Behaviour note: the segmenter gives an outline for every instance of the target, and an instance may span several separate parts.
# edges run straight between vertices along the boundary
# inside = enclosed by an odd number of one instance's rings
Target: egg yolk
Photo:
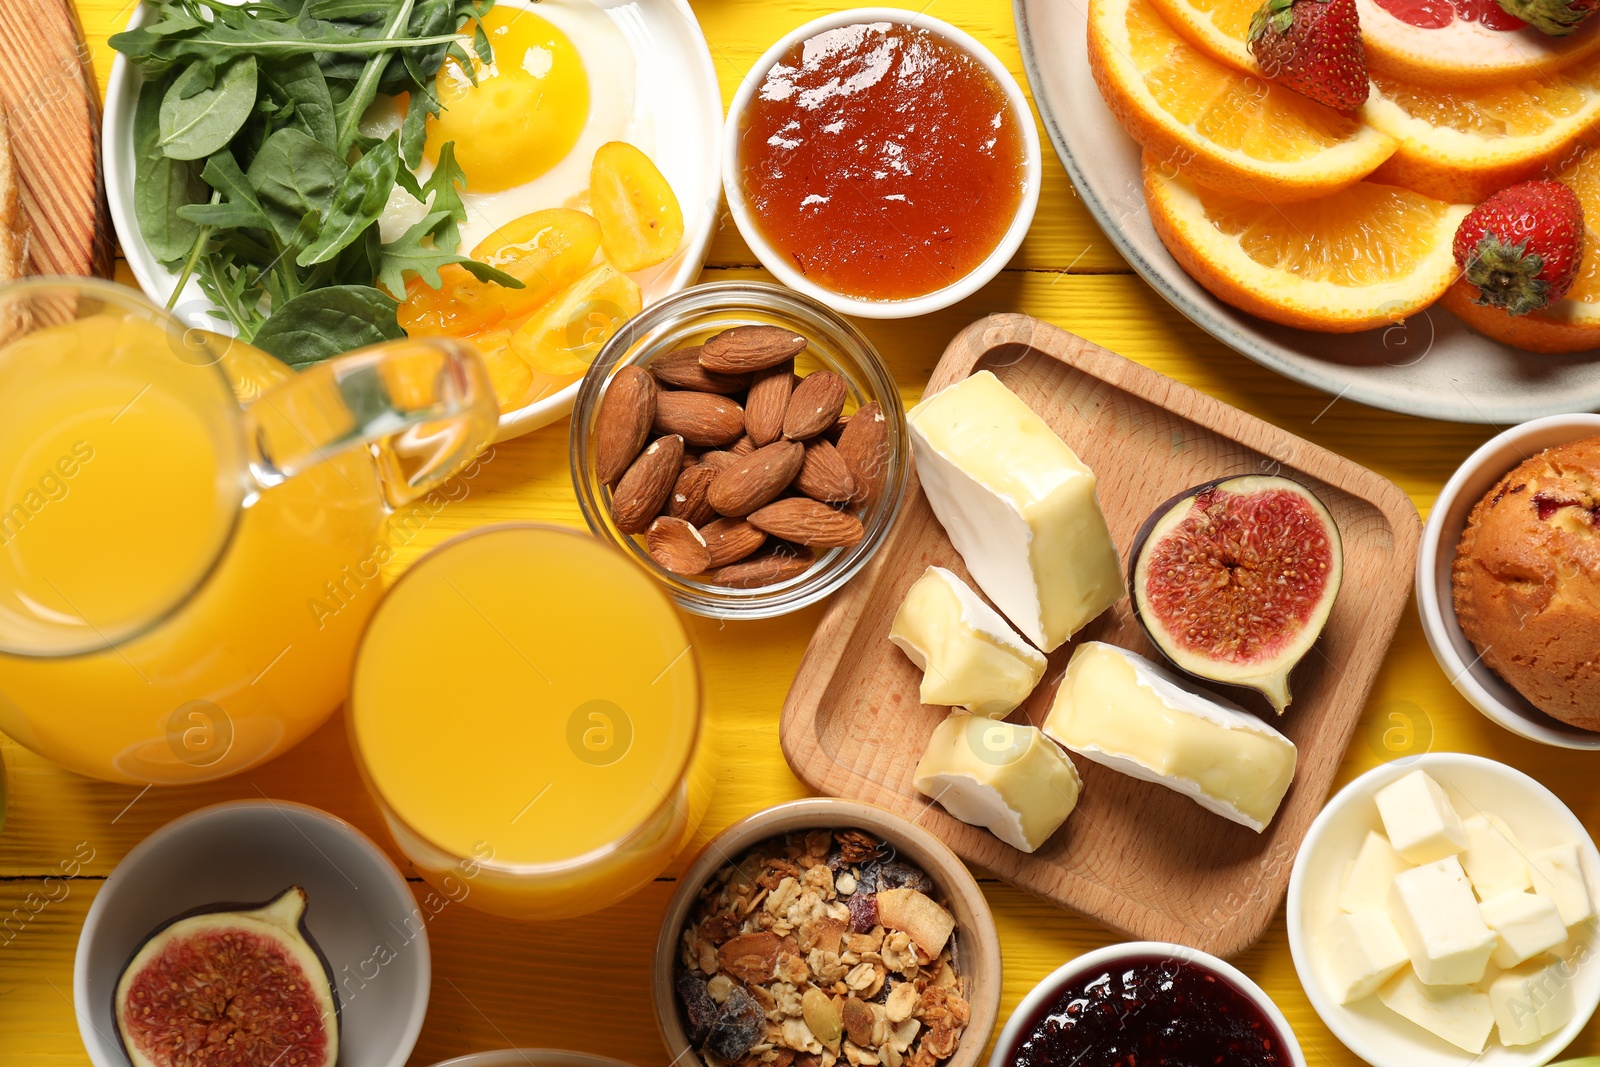
[[[588,119],[590,98],[589,81],[580,54],[568,36],[548,21],[525,10],[496,6],[481,22],[492,47],[494,63],[486,66],[473,55],[476,85],[455,58],[447,59],[438,77],[438,94],[444,110],[428,122],[426,155],[434,163],[443,144],[455,141],[455,157],[466,175],[468,188],[475,192],[499,192],[533,180],[560,162],[574,147]]]

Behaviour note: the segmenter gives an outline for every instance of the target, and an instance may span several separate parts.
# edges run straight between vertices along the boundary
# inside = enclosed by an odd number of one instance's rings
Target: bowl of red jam
[[[1285,1017],[1260,988],[1239,970],[1207,953],[1165,942],[1130,942],[1092,951],[1055,970],[1021,1001],[995,1043],[988,1067],[1127,1067],[1131,1064],[1173,1067],[1306,1067],[1306,1060]]]
[[[872,318],[903,318],[938,311],[972,294],[998,274],[1016,253],[1035,215],[1041,177],[1041,148],[1031,110],[1020,86],[992,53],[962,30],[924,14],[890,8],[862,8],[831,14],[806,24],[773,45],[750,70],[733,99],[725,129],[724,188],[737,227],[760,261],[779,281],[842,314]]]

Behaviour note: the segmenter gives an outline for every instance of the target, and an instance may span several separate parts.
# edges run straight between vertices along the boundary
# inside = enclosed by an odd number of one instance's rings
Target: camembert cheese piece
[[[1487,901],[1506,894],[1530,889],[1532,885],[1529,869],[1521,846],[1508,826],[1499,817],[1489,813],[1479,813],[1468,817],[1462,822],[1467,836],[1467,848],[1460,856],[1463,867],[1482,901]]]
[[[1491,958],[1495,965],[1502,968],[1512,968],[1561,945],[1567,940],[1567,930],[1556,904],[1550,898],[1520,891],[1511,891],[1483,902],[1480,907],[1485,922],[1498,938],[1498,944]]]
[[[1041,680],[1048,664],[1044,656],[1017,635],[1001,616],[971,590],[961,578],[945,568],[930,566],[908,591],[891,625],[889,637],[924,673],[919,696],[924,704],[962,707],[974,714],[1002,719],[1024,701]]]
[[[1397,855],[1384,834],[1369,830],[1361,848],[1348,870],[1339,894],[1338,905],[1341,910],[1347,912],[1380,911],[1387,912],[1390,887],[1394,876],[1409,866]]]
[[[1046,653],[1054,650],[1123,595],[1124,583],[1115,547],[1095,494],[1095,475],[1053,430],[992,373],[983,370],[922,400],[907,416],[918,473],[928,501],[978,586],[1026,637]]]
[[[1082,781],[1070,760],[1036,728],[957,712],[944,719],[934,732],[913,777],[915,787],[961,821],[988,829],[1004,842],[1024,852],[1033,852],[1060,827],[1077,803]]]
[[[1361,911],[1337,915],[1320,934],[1316,943],[1317,955],[1321,958],[1330,988],[1339,1004],[1348,1004],[1372,995],[1410,960],[1407,951],[1386,912]]]
[[[1105,642],[1086,642],[1075,650],[1042,729],[1070,750],[1119,771],[1181,792],[1209,810],[1259,832],[1271,821],[1292,781],[1297,759],[1295,745],[1260,719],[1216,697],[1204,695],[1141,656]]]
[[[1576,1011],[1572,988],[1574,972],[1572,965],[1556,957],[1546,957],[1496,976],[1489,986],[1488,993],[1502,1044],[1514,1047],[1533,1043],[1558,1031],[1570,1022]]]
[[[1462,852],[1468,845],[1467,833],[1460,818],[1440,785],[1424,771],[1417,770],[1378,790],[1375,799],[1386,832],[1393,847],[1400,857],[1413,864],[1427,864]]]
[[[1466,986],[1431,986],[1423,983],[1410,971],[1402,973],[1378,991],[1379,1000],[1392,1010],[1431,1033],[1474,1055],[1482,1053],[1496,1022],[1490,996]]]
[[[1389,913],[1408,951],[1418,979],[1428,985],[1467,985],[1481,980],[1498,941],[1486,924],[1458,858],[1451,856],[1399,873],[1392,882]]]
[[[1571,926],[1589,919],[1595,915],[1593,900],[1581,862],[1580,852],[1576,844],[1570,842],[1532,853],[1528,858],[1533,886],[1537,894],[1551,898],[1558,907],[1563,922]]]

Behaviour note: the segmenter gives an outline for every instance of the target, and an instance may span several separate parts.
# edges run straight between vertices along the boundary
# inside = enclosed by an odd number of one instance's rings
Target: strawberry
[[[1560,299],[1572,285],[1582,259],[1585,227],[1582,206],[1570,187],[1552,180],[1534,180],[1507,187],[1480,204],[1462,220],[1454,239],[1453,252],[1467,282],[1478,288],[1477,304],[1503,308],[1509,315],[1521,315],[1544,308]]]
[[[1566,36],[1572,34],[1596,9],[1596,0],[1498,0],[1499,5],[1505,12],[1534,26],[1546,34],[1556,36]]]
[[[1266,0],[1251,18],[1247,42],[1265,77],[1327,106],[1347,111],[1359,108],[1367,98],[1370,86],[1355,0]]]

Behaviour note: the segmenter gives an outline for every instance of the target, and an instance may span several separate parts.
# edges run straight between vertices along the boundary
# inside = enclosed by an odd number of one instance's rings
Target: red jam
[[[1175,957],[1151,956],[1124,961],[1107,970],[1089,973],[1067,988],[1032,1020],[1011,1056],[1013,1067],[1287,1067],[1292,1060],[1276,1027],[1246,994],[1209,970]]]
[[[740,158],[745,196],[762,235],[813,282],[837,293],[872,300],[907,299],[941,290],[975,270],[1003,240],[1022,199],[1025,156],[1023,133],[1002,86],[978,60],[935,34],[908,25],[884,22],[849,26],[819,34],[792,49],[772,69],[746,111]]]
[[[1525,22],[1504,11],[1495,0],[1376,0],[1379,6],[1403,22],[1423,29],[1438,29],[1446,27],[1456,20],[1480,23],[1489,29],[1499,31],[1515,31],[1527,26]]]

